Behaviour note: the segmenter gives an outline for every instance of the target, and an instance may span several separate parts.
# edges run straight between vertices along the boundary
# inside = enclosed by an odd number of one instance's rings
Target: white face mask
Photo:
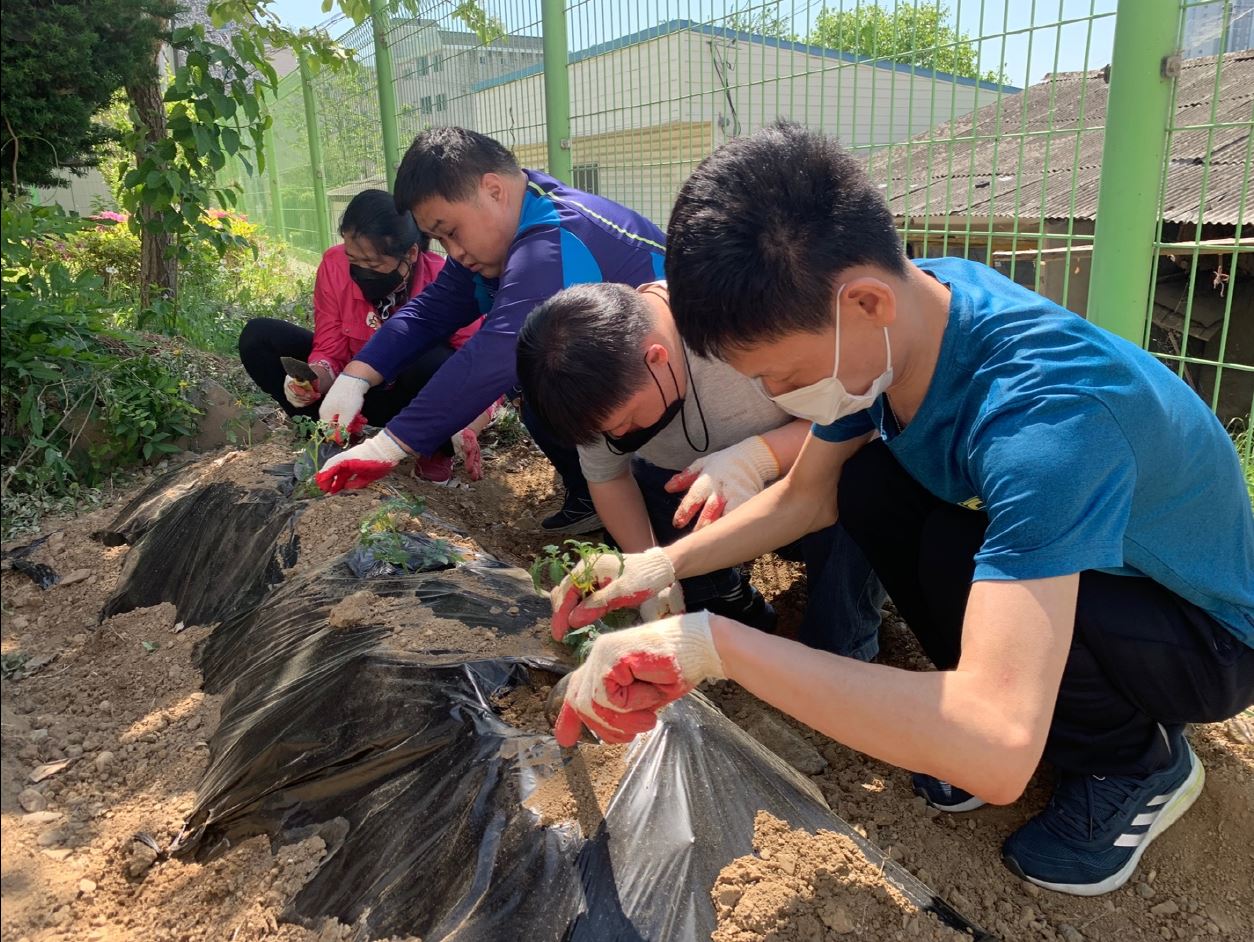
[[[884,328],[886,348],[886,368],[872,383],[865,393],[858,395],[849,393],[837,376],[840,358],[840,295],[843,290],[843,283],[836,296],[835,357],[832,375],[809,385],[770,398],[782,409],[792,415],[809,420],[820,425],[828,425],[844,417],[867,409],[891,384],[893,376],[888,328]]]

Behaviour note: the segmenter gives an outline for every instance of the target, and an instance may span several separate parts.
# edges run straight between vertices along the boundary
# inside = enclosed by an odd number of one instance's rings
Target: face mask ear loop
[[[659,393],[663,406],[664,414],[668,405],[666,401],[664,391],[660,383],[649,364],[646,353],[642,360]],[[629,453],[626,451],[620,451],[607,439],[606,444],[611,453],[617,455],[624,455]],[[674,379],[673,369],[671,373],[673,381]],[[671,369],[668,362],[668,369]]]
[[[688,380],[688,384],[700,418],[704,432],[705,444],[701,447],[696,446],[689,433],[686,418],[686,408],[681,408],[680,413],[682,427],[684,431],[686,441],[693,450],[699,453],[704,453],[710,448],[710,435],[694,380],[686,347],[680,342],[684,357]],[[668,366],[678,395],[678,382],[668,361]]]
[[[835,357],[831,377],[837,380],[839,369],[839,361],[841,346],[841,321],[840,310],[841,296],[844,286],[843,282],[837,290],[835,301],[836,308],[835,317]]]

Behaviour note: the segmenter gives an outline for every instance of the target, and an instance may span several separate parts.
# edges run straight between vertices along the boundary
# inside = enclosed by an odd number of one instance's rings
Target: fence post
[[[308,140],[310,155],[315,204],[319,254],[330,246],[332,240],[320,135],[318,126],[317,111],[312,84],[311,73],[306,56],[302,55],[299,60],[299,66]]]
[[[273,114],[269,113],[271,124],[264,130],[263,142],[272,216],[270,227],[273,233],[281,240],[286,241],[287,237],[279,175],[278,152],[275,141]]]
[[[396,173],[400,160],[399,136],[397,122],[398,110],[396,104],[392,56],[387,36],[388,0],[371,0],[370,4],[381,127],[387,185],[389,192],[394,188]]]
[[[548,165],[548,170],[551,175],[567,183],[571,182],[570,100],[568,68],[568,49],[565,10],[565,0],[542,0],[542,22],[544,69],[544,88]]]
[[[1182,0],[1118,0],[1097,209],[1088,311],[1093,322],[1139,345],[1144,344],[1156,262],[1153,246],[1160,213],[1160,188],[1167,142],[1177,48]]]

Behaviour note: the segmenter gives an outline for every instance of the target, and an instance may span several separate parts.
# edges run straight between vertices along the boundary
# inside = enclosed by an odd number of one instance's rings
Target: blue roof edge
[[[881,60],[820,46],[682,19],[676,19],[571,53],[568,57],[568,65],[682,31],[691,31],[718,38],[759,43],[767,47],[835,59],[852,64],[861,64],[919,77],[949,81],[965,86],[1003,93],[1019,93],[1022,88],[915,66],[904,63]],[[536,64],[498,77],[473,84],[470,91],[477,92],[542,73],[544,64]]]

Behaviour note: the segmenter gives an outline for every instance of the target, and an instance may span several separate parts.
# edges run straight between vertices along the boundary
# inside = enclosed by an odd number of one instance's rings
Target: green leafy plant
[[[1229,426],[1229,431],[1233,438],[1237,453],[1242,466],[1243,474],[1252,505],[1254,505],[1254,413],[1244,419],[1234,420]]]
[[[484,431],[481,437],[485,443],[498,448],[509,448],[527,439],[529,435],[517,409],[512,403],[506,402],[498,411],[491,423]]]
[[[375,559],[402,568],[418,571],[456,565],[463,561],[463,556],[453,545],[444,540],[431,540],[416,556],[402,538],[402,528],[407,521],[420,515],[425,509],[425,501],[420,498],[406,499],[390,499],[363,520],[359,528],[359,545],[369,550]]]
[[[582,597],[586,597],[597,589],[592,572],[592,565],[603,556],[614,556],[618,561],[620,575],[623,568],[623,557],[621,552],[603,543],[592,543],[569,539],[560,546],[550,545],[543,547],[541,556],[537,557],[530,569],[530,574],[537,591],[546,592],[555,587],[569,574]]]
[[[2,223],[3,332],[0,336],[0,460],[4,468],[0,481],[8,535],[10,514],[28,505],[54,506],[64,498],[78,499],[121,470],[179,450],[178,438],[193,433],[197,411],[188,400],[185,367],[169,352],[153,348],[142,336],[116,328],[120,308],[94,272],[70,270],[55,248],[90,224],[53,206],[32,206],[28,199],[5,199]]]
[[[618,561],[619,575],[623,569],[623,556],[618,550],[603,543],[593,543],[569,539],[561,545],[546,545],[529,570],[536,590],[545,593],[558,585],[568,574],[581,597],[585,598],[598,589],[591,565],[604,556],[614,556]],[[612,613],[583,628],[567,632],[562,641],[573,650],[578,661],[585,660],[595,640],[603,632],[626,626],[634,621],[633,613],[626,611]]]
[[[335,427],[330,424],[310,417],[297,415],[290,418],[293,432],[302,448],[301,456],[303,460],[298,459],[298,464],[308,465],[310,471],[301,481],[296,493],[296,497],[322,497],[323,493],[314,480],[321,469],[321,447],[334,440]]]

